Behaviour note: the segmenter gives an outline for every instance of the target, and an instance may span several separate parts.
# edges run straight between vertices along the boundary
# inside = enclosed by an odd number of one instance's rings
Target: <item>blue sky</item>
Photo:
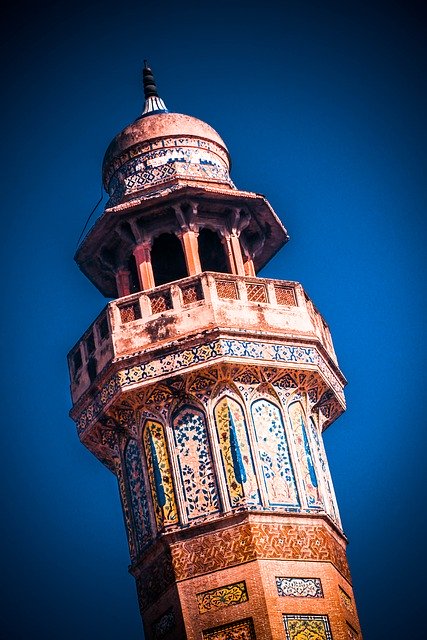
[[[87,217],[99,197],[102,155],[114,135],[141,113],[143,100],[140,73],[144,57],[150,59],[160,91],[170,110],[194,115],[210,123],[226,141],[233,160],[232,177],[238,187],[265,194],[289,231],[291,240],[260,275],[300,281],[330,324],[340,365],[349,382],[346,391],[348,410],[324,435],[346,536],[350,539],[348,553],[365,640],[424,637],[423,629],[407,621],[424,616],[424,493],[426,489],[424,379],[426,148],[426,21],[421,2],[268,2],[116,2],[87,0],[84,4],[50,1],[30,10],[18,2],[6,16],[2,42],[3,91],[2,226],[3,292],[2,330],[3,374],[2,482],[4,507],[2,635],[6,640],[143,638],[133,580],[127,573],[128,553],[115,478],[80,445],[68,413],[70,406],[66,353],[106,303],[73,262],[76,243]]]

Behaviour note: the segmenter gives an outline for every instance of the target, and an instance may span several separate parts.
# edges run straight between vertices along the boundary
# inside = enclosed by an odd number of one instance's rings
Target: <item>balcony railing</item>
[[[157,342],[182,336],[189,333],[196,328],[200,330],[213,325],[257,331],[299,334],[315,334],[331,357],[336,361],[329,328],[298,282],[207,272],[148,290],[111,301],[70,352],[68,357],[72,384],[73,400],[77,399],[112,358],[129,356]]]

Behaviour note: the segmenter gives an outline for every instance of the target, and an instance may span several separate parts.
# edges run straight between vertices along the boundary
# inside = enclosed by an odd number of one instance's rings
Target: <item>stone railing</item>
[[[292,339],[317,337],[331,357],[336,362],[329,328],[299,283],[295,282],[208,272],[157,287],[149,291],[139,292],[110,302],[70,352],[68,357],[71,377],[71,387],[74,402],[87,389],[101,370],[114,358],[125,358],[146,348],[214,327],[238,331],[278,335],[289,335]]]

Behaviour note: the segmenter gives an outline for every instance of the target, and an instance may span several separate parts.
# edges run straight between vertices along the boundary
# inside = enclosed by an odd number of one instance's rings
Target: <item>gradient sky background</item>
[[[3,281],[2,342],[3,368],[2,483],[4,527],[0,637],[6,640],[138,640],[143,637],[133,580],[127,572],[128,551],[115,479],[79,442],[71,419],[66,354],[106,303],[73,262],[76,243],[89,212],[99,198],[101,159],[112,137],[141,113],[143,100],[140,73],[144,57],[150,59],[160,92],[170,110],[194,115],[210,123],[226,141],[233,159],[232,177],[238,187],[265,194],[289,231],[292,240],[263,271],[261,275],[301,281],[329,323],[342,370],[349,381],[346,393],[349,410],[324,435],[346,535],[350,538],[348,553],[365,640],[425,638],[425,503],[426,481],[425,358],[426,128],[426,22],[421,2],[270,1],[257,2],[116,2],[42,2],[30,11],[20,1],[7,13],[1,42],[3,72],[2,241]]]

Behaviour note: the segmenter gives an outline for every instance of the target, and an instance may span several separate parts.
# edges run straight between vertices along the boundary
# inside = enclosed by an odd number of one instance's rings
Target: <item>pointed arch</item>
[[[141,551],[151,538],[151,528],[149,512],[141,459],[141,452],[137,443],[134,439],[130,439],[127,443],[124,452],[124,464],[127,488],[129,494],[134,536],[137,550]]]
[[[253,401],[251,405],[251,414],[254,426],[257,443],[259,457],[265,488],[270,506],[287,507],[299,507],[300,504],[296,482],[281,410],[278,405],[264,397]]]
[[[293,437],[295,443],[299,466],[302,474],[302,478],[308,507],[319,509],[323,508],[323,504],[320,493],[318,480],[306,425],[306,418],[302,403],[299,401],[291,402],[288,406],[288,413],[291,424]]]
[[[184,502],[186,513],[188,521],[220,511],[220,504],[219,497],[210,448],[205,415],[200,409],[190,405],[183,405],[174,415],[172,420],[174,440]]]
[[[260,505],[260,496],[254,466],[245,415],[241,405],[227,393],[217,400],[213,410],[217,436],[220,450],[224,473],[227,481],[227,488],[231,506],[234,507],[244,504]]]
[[[155,284],[156,287],[165,284],[187,277],[188,273],[183,248],[180,240],[174,233],[162,233],[154,239],[151,250],[151,261]]]
[[[143,433],[143,441],[147,462],[148,472],[155,515],[157,527],[160,528],[166,525],[175,524],[178,522],[178,514],[177,509],[171,469],[163,427],[161,423],[150,419],[145,422]]]
[[[214,231],[206,227],[199,230],[198,243],[200,260],[202,271],[211,271],[225,273],[231,273],[231,271],[223,245],[217,231]]]

